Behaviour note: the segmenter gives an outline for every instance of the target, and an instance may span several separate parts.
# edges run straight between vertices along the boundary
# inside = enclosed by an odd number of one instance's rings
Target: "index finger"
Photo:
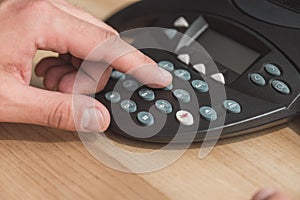
[[[55,7],[52,9],[57,9],[57,13],[53,12],[55,16],[51,22],[50,27],[48,22],[44,24],[44,32],[39,32],[39,38],[38,47],[42,49],[53,50],[59,53],[63,54],[68,52],[77,57],[83,59],[87,59],[93,61],[105,61],[114,68],[120,71],[131,74],[139,81],[154,87],[164,87],[170,84],[172,80],[172,77],[170,73],[158,67],[154,61],[124,41],[115,33],[107,29],[88,22],[68,14]]]

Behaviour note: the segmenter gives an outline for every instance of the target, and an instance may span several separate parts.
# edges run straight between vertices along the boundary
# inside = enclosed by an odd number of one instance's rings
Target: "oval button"
[[[139,85],[137,84],[139,83],[134,80],[127,80],[123,82],[123,87],[128,91],[132,92],[138,89]]]
[[[207,106],[204,106],[200,108],[200,112],[201,116],[205,118],[205,119],[209,121],[213,121],[217,120],[217,115],[216,111],[212,108]]]
[[[252,73],[250,77],[252,81],[252,82],[256,84],[257,85],[261,86],[265,86],[266,84],[266,82],[263,76],[259,74],[255,73],[253,75]]]
[[[105,94],[105,98],[109,101],[113,103],[116,103],[120,101],[121,99],[121,97],[119,93],[117,92],[112,91],[110,92],[109,92]]]
[[[190,72],[186,71],[188,70],[181,69],[179,69],[174,72],[175,76],[183,80],[186,80],[187,81],[191,79],[191,75]]]
[[[179,111],[176,113],[176,117],[179,122],[183,125],[188,126],[190,126],[194,124],[194,120],[193,115],[189,112],[184,110],[180,110],[182,111]]]
[[[192,85],[196,90],[204,93],[209,91],[209,87],[207,83],[203,81],[199,80],[194,80],[193,82],[192,80]]]
[[[267,73],[271,74],[269,75],[277,76],[281,76],[281,72],[279,68],[273,64],[265,64],[264,66]]]
[[[154,118],[152,114],[148,112],[140,112],[139,114],[138,112],[137,118],[139,122],[146,126],[150,126],[154,124]]]
[[[111,73],[111,77],[112,79],[121,80],[125,80],[126,77],[124,73],[123,73],[119,71],[115,70]]]
[[[125,100],[123,101],[122,101],[120,105],[122,109],[129,113],[131,113],[136,112],[137,108],[137,106],[135,102],[131,100]]]
[[[191,101],[191,97],[189,93],[190,92],[185,91],[187,90],[178,89],[173,92],[173,93],[176,98],[181,102],[187,103]]]
[[[241,113],[241,108],[240,104],[235,101],[231,100],[228,100],[224,101],[223,105],[226,110],[231,113],[235,113],[236,114]]]
[[[139,96],[145,100],[146,101],[153,101],[155,98],[155,94],[153,90],[147,89],[141,89],[139,92]]]
[[[173,108],[170,102],[166,100],[159,100],[157,101],[156,101],[155,105],[157,109],[163,113],[169,114],[170,113],[173,111]]]
[[[291,93],[290,88],[283,82],[278,80],[274,80],[273,82],[272,80],[272,85],[275,90],[280,93],[287,95]]]
[[[158,63],[159,67],[160,67],[168,71],[173,71],[174,69],[174,64],[172,62],[168,61],[161,61]]]

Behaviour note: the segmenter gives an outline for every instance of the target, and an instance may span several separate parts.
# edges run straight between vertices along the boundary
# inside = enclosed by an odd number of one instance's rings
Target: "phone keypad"
[[[122,73],[115,70],[112,73],[111,78],[117,81],[121,81],[121,85],[125,90],[121,92],[116,91],[106,93],[105,98],[112,103],[118,103],[122,110],[136,117],[138,123],[144,126],[151,126],[155,124],[155,117],[158,113],[165,114],[171,117],[175,114],[176,122],[185,126],[190,126],[194,125],[194,117],[191,111],[186,110],[182,110],[178,107],[180,103],[187,106],[192,100],[191,90],[180,88],[181,81],[188,81],[196,94],[203,94],[209,92],[209,83],[203,80],[195,78],[192,71],[193,69],[188,68],[184,69],[183,68],[175,69],[175,64],[172,62],[167,60],[158,61],[158,66],[171,72],[176,80],[167,87],[160,90],[153,89],[143,86],[132,78]],[[231,100],[224,100],[223,105],[216,110],[210,106],[199,106],[198,115],[206,121],[216,121],[218,117],[219,108],[223,107],[223,111],[221,111],[220,115],[226,111],[231,114],[237,114],[241,113],[242,109],[241,105],[237,101]],[[161,95],[162,90],[166,92],[170,91],[174,99],[170,101],[170,96]],[[153,111],[155,110],[146,111],[148,103],[149,102],[159,112]],[[125,94],[132,92],[132,99]],[[203,75],[203,68],[200,72],[196,70],[196,72]],[[120,93],[124,95],[123,102],[121,97]],[[178,102],[179,104],[174,104],[174,100]],[[205,69],[207,67],[203,65]]]

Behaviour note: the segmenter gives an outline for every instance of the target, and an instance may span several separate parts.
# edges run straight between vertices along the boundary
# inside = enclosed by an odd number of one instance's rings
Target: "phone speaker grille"
[[[292,11],[300,14],[300,1],[298,0],[268,0],[268,1],[277,5],[281,7],[283,7]]]

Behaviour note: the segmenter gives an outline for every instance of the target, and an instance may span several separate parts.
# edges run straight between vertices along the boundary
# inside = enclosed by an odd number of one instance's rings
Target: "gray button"
[[[122,101],[120,105],[122,109],[129,113],[131,113],[136,112],[137,108],[137,106],[135,102],[131,100],[125,100],[123,101]]]
[[[160,100],[156,101],[155,105],[157,109],[164,113],[167,113],[168,114],[172,112],[173,110],[173,108],[170,102],[166,100]]]
[[[186,80],[187,81],[191,79],[191,75],[187,70],[181,69],[179,69],[174,72],[175,76],[183,80]]]
[[[164,32],[166,35],[170,40],[174,39],[177,34],[177,30],[173,29],[167,29],[165,30],[164,31]]]
[[[216,111],[212,108],[207,106],[204,106],[200,108],[200,112],[201,116],[205,118],[206,120],[211,121],[215,121],[217,119],[217,115]]]
[[[170,85],[162,89],[165,90],[172,90],[173,88],[173,84],[171,83]]]
[[[134,80],[127,80],[123,82],[123,86],[127,91],[131,91],[132,92],[138,89],[139,85],[137,84],[139,83]]]
[[[111,75],[111,78],[119,80],[125,80],[126,77],[124,73],[120,72],[121,71],[114,70]]]
[[[190,63],[190,58],[189,54],[180,54],[182,55],[178,55],[177,59],[178,57],[179,60],[187,65],[191,64]]]
[[[222,73],[219,73],[211,75],[211,78],[220,83],[225,84],[225,78],[223,74]]]
[[[189,27],[189,23],[187,21],[184,17],[179,17],[178,20],[177,18],[173,24],[175,27],[180,28],[182,27],[187,28]]]
[[[255,74],[251,74],[250,79],[251,77],[252,82],[256,84],[256,85],[265,86],[266,84],[266,82],[263,76],[259,75],[261,74],[253,73]]]
[[[291,93],[290,89],[286,84],[281,81],[277,80],[273,80],[275,81],[272,81],[272,85],[275,90],[283,94],[286,94],[287,95]]]
[[[173,92],[173,93],[176,98],[181,102],[187,103],[191,101],[191,97],[189,93],[185,90],[179,89],[178,89]]]
[[[266,64],[264,65],[266,72],[268,72],[270,74],[274,76],[281,76],[281,72],[279,68],[273,64]]]
[[[139,92],[139,96],[145,100],[146,101],[153,101],[155,99],[155,95],[153,90],[147,89],[141,89]]]
[[[203,74],[205,75],[206,73],[206,66],[203,64],[197,64],[193,66],[193,69],[197,71],[198,73]]]
[[[109,101],[113,103],[116,103],[120,101],[121,99],[121,97],[119,93],[117,92],[112,91],[107,93],[106,92],[105,98]]]
[[[194,124],[194,120],[193,116],[190,112],[182,110],[180,112],[179,110],[176,114],[176,117],[179,122],[183,125],[188,126],[190,126]]]
[[[192,80],[192,85],[196,90],[205,93],[203,92],[207,92],[209,91],[209,87],[207,83],[203,81],[199,80],[194,80],[193,82]]]
[[[224,101],[223,105],[226,110],[232,113],[233,113],[237,114],[241,112],[241,108],[240,104],[235,101],[231,100],[228,100]]]
[[[148,112],[140,112],[139,114],[138,112],[137,118],[139,122],[146,126],[150,126],[154,124],[154,118],[152,114]]]
[[[173,71],[174,69],[174,64],[172,62],[168,61],[161,61],[158,63],[159,67],[160,67],[168,71]]]

